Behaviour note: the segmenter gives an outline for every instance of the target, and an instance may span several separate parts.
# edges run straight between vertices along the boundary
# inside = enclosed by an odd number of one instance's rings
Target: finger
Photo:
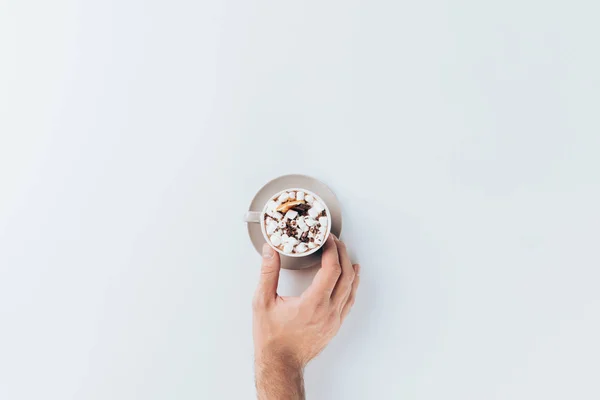
[[[346,303],[350,294],[351,288],[355,277],[355,273],[346,248],[345,244],[336,238],[336,243],[342,272],[332,293],[332,302],[337,307],[340,312]]]
[[[280,260],[279,253],[275,251],[266,243],[263,245],[262,256],[263,254],[260,278],[255,297],[255,300],[263,304],[269,301],[274,300],[277,296],[277,288],[280,270]]]
[[[305,293],[309,296],[315,296],[321,298],[325,298],[329,299],[341,273],[341,267],[334,235],[330,234],[326,242],[323,247],[323,251],[320,269],[315,276],[311,285]]]
[[[360,281],[360,266],[361,265],[357,264],[353,266],[356,275],[354,280],[352,284],[350,294],[342,310],[341,317],[342,322],[346,317],[354,304],[356,298],[356,294]]]

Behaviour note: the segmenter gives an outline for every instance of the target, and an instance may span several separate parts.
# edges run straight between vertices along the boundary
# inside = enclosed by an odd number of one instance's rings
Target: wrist
[[[257,350],[255,356],[255,368],[263,370],[276,370],[287,371],[291,373],[296,372],[302,373],[305,365],[291,352],[284,349],[269,347],[261,350]]]
[[[259,399],[263,400],[279,399],[283,398],[288,399],[304,399],[303,371],[304,367],[293,354],[280,348],[275,348],[272,347],[256,351],[255,359],[256,386],[259,395]]]

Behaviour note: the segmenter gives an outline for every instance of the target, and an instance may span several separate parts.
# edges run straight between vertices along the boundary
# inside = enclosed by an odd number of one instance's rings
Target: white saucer
[[[249,207],[249,211],[254,211],[261,212],[267,201],[276,193],[289,188],[303,188],[311,191],[317,194],[327,205],[330,211],[332,220],[332,225],[331,232],[339,238],[342,227],[342,217],[341,208],[338,200],[330,188],[320,181],[314,178],[304,175],[295,174],[281,176],[272,180],[263,186],[254,197]],[[319,264],[321,259],[321,252],[320,250],[315,253],[305,257],[288,257],[281,254],[281,267],[285,269],[302,269],[312,267]],[[248,233],[255,248],[260,254],[265,240],[261,230],[260,223],[256,223],[248,222]]]

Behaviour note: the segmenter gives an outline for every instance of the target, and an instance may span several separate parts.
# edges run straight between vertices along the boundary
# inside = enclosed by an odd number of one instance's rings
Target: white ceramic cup
[[[324,244],[326,242],[331,231],[332,220],[330,211],[327,205],[322,199],[321,197],[310,191],[302,188],[289,188],[272,195],[263,207],[262,211],[248,211],[245,216],[244,220],[248,223],[260,223],[263,236],[265,240],[271,247],[282,255],[288,257],[303,257],[314,253],[320,249]],[[264,222],[265,216],[267,209],[267,204],[272,200],[276,200],[283,192],[291,192],[294,191],[301,191],[308,195],[312,196],[324,206],[328,219],[327,230],[322,244],[315,248],[302,253],[284,253],[283,251],[272,245],[266,232],[266,228]]]

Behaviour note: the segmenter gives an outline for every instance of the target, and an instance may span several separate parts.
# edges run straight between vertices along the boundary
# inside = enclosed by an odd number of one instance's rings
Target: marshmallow
[[[317,245],[313,242],[309,242],[308,244],[308,248],[311,249],[313,249],[317,247]]]
[[[299,243],[295,248],[295,252],[298,253],[302,253],[306,251],[307,250],[307,246],[303,243]]]
[[[319,244],[319,245],[323,243],[325,238],[325,233],[324,233],[320,231],[315,237],[315,243]]]
[[[296,200],[304,200],[305,198],[305,193],[300,191],[299,190],[296,194]]]
[[[305,222],[303,217],[300,217],[298,220],[298,227],[304,232],[308,231],[309,229],[309,228]]]
[[[307,203],[312,205],[313,201],[314,203],[314,197],[312,195],[308,195],[308,193],[305,197],[305,200]]]
[[[266,213],[268,214],[271,212],[275,212],[278,206],[279,207],[281,204],[281,202],[273,200],[272,200],[268,202],[266,208]]]
[[[318,223],[317,222],[315,219],[311,218],[305,218],[304,222],[310,227],[314,226]]]
[[[286,223],[282,220],[283,221],[279,221],[278,226],[280,228],[284,228],[286,227]]]
[[[293,191],[289,193],[289,199],[294,200],[296,197],[296,192],[293,192]]]
[[[273,220],[267,224],[266,229],[267,234],[271,235],[272,234],[274,233],[277,228],[277,223]]]
[[[281,244],[281,237],[277,235],[273,235],[269,237],[272,245],[277,247],[278,246]]]
[[[298,214],[298,212],[294,210],[290,210],[285,214],[285,218],[288,219],[292,220],[296,218]]]
[[[292,244],[294,246],[299,243],[299,240],[294,237],[289,237],[287,240],[286,244]]]
[[[281,203],[282,203],[288,200],[289,198],[289,194],[287,192],[283,192],[285,193],[282,193],[278,199]]]
[[[319,219],[319,223],[320,223],[322,227],[327,227],[328,223],[328,218],[326,217],[320,217]]]
[[[324,210],[325,209],[324,205],[320,202],[316,200],[312,203],[312,207],[316,209],[320,212]]]
[[[313,207],[308,210],[308,215],[311,217],[316,219],[320,214],[322,210],[319,210]]]
[[[284,245],[283,250],[284,253],[291,253],[293,249],[294,246],[291,244],[289,243]]]
[[[276,211],[272,211],[267,213],[268,215],[275,219],[280,220],[283,218],[283,215],[280,213]]]

